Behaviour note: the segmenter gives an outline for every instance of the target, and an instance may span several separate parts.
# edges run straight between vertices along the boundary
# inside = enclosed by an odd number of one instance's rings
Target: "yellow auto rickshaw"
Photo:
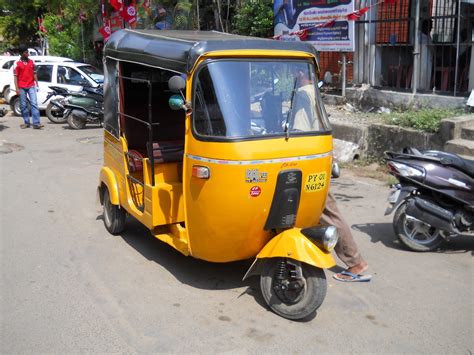
[[[105,89],[104,106],[104,165],[100,171],[99,192],[103,210],[105,227],[111,234],[120,234],[126,226],[126,215],[133,217],[147,227],[156,238],[172,246],[184,255],[218,263],[256,258],[244,278],[258,273],[264,299],[275,313],[289,319],[301,319],[313,314],[322,303],[326,293],[325,269],[336,265],[330,252],[337,242],[337,230],[332,226],[321,226],[319,222],[329,188],[332,163],[332,139],[331,130],[318,89],[316,52],[313,47],[301,42],[285,42],[232,35],[217,32],[121,30],[111,36],[104,50]]]

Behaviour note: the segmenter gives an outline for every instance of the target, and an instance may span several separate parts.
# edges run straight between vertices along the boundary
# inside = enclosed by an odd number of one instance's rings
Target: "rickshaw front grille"
[[[302,179],[302,174],[301,170],[290,169],[292,170],[285,170],[280,172],[278,176],[270,212],[265,225],[265,230],[285,228],[290,228],[295,226],[301,193]]]

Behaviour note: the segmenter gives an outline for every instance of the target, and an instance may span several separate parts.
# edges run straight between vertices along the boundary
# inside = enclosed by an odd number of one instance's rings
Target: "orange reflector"
[[[196,166],[196,165],[192,167],[192,176],[202,179],[209,179],[210,177],[210,171],[208,167],[200,166]]]

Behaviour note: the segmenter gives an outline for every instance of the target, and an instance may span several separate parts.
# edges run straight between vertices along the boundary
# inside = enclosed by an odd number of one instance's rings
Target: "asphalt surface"
[[[473,262],[474,238],[457,239],[433,253],[416,253],[408,251],[396,241],[391,225],[391,216],[383,216],[389,189],[383,182],[351,176],[345,170],[332,187],[351,226],[363,256],[368,260],[373,278],[369,283],[341,283],[331,278],[339,269],[327,270],[328,288],[326,299],[315,317],[302,323],[285,320],[268,310],[260,294],[258,277],[240,281],[250,261],[226,264],[212,264],[185,257],[154,238],[134,220],[127,220],[128,229],[120,236],[112,236],[104,229],[100,207],[96,202],[96,186],[102,161],[102,129],[94,127],[75,132],[64,125],[49,124],[43,116],[44,130],[19,130],[20,119],[9,115],[0,119],[0,238],[1,273],[0,294],[1,310],[0,353],[110,353],[114,352],[147,353],[157,352],[208,353],[212,352],[263,353],[469,353],[473,352]]]

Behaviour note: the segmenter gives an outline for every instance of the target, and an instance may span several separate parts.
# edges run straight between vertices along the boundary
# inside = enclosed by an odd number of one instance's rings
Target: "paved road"
[[[95,127],[75,132],[64,126],[45,123],[45,130],[19,130],[19,118],[8,116],[0,119],[0,155],[1,281],[0,285],[1,307],[0,353],[77,352],[286,352],[298,353],[373,352],[473,353],[473,241],[468,239],[457,240],[435,253],[417,254],[405,250],[394,239],[389,217],[382,216],[388,188],[380,182],[343,175],[333,187],[363,253],[369,262],[374,277],[371,283],[351,284],[339,283],[331,278],[336,269],[327,271],[329,288],[326,299],[315,318],[306,322],[292,322],[281,318],[267,310],[259,293],[258,277],[242,283],[241,277],[249,262],[218,265],[186,258],[152,237],[137,222],[129,221],[128,230],[121,236],[113,237],[104,230],[100,209],[96,204],[95,189],[102,160],[101,129]]]

